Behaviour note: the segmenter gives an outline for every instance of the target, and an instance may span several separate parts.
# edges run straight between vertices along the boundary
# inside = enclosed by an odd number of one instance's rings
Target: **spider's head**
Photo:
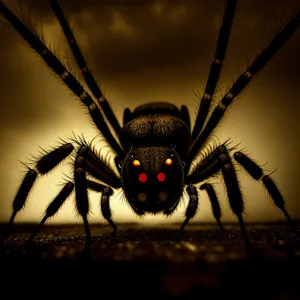
[[[145,212],[155,213],[162,212],[169,215],[176,207],[182,194],[184,182],[184,173],[183,164],[177,152],[167,147],[143,147],[129,152],[125,158],[121,166],[121,174],[123,189],[126,197],[132,207],[137,213],[142,214]]]

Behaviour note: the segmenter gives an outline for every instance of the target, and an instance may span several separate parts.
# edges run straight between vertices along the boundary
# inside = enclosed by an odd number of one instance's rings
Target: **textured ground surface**
[[[215,299],[220,296],[243,299],[300,299],[300,238],[291,232],[288,226],[280,224],[248,225],[249,234],[256,251],[252,256],[248,254],[236,225],[225,225],[226,234],[222,235],[215,226],[203,225],[190,225],[183,234],[178,233],[178,224],[165,227],[143,227],[132,225],[118,225],[119,231],[117,237],[113,240],[110,234],[111,230],[108,226],[92,226],[92,244],[88,255],[85,251],[84,231],[81,225],[67,226],[45,226],[30,247],[26,244],[26,240],[34,228],[30,225],[15,225],[14,231],[3,245],[0,274],[16,287],[29,280],[31,287],[24,290],[30,293],[42,284],[44,292],[46,287],[48,295],[61,285],[68,294],[83,292],[87,294],[92,291],[97,292],[99,297],[108,292],[112,298],[115,293],[131,296],[140,296],[189,297],[196,296],[205,299]],[[72,282],[71,287],[67,283],[69,278]],[[2,280],[2,287],[6,287],[6,283]],[[9,289],[13,294],[18,291]],[[87,288],[86,281],[90,282]]]

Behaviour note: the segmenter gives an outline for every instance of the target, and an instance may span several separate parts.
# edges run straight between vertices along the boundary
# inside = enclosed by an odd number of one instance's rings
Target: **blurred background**
[[[122,123],[123,111],[127,106],[133,109],[140,104],[153,101],[167,101],[178,105],[187,104],[193,122],[199,102],[197,95],[202,93],[217,40],[217,31],[224,5],[224,1],[167,1],[162,0],[126,1],[126,6],[122,0],[87,1],[61,0],[60,3],[80,45],[91,70],[111,104],[118,118]],[[0,18],[0,84],[1,98],[0,121],[0,222],[6,222],[10,217],[12,201],[26,170],[21,162],[28,163],[33,156],[39,156],[40,146],[46,150],[58,144],[59,138],[68,139],[74,134],[84,135],[89,142],[95,137],[96,148],[104,155],[107,150],[98,140],[98,134],[79,102],[62,83],[26,45],[4,20]],[[300,28],[285,46],[246,89],[232,106],[227,117],[214,133],[214,139],[220,143],[230,138],[265,168],[267,174],[276,170],[273,176],[287,202],[287,208],[294,219],[300,219],[299,184],[300,146],[299,142],[300,124],[299,72],[300,68]],[[244,0],[239,3],[224,67],[216,96],[217,101],[265,44],[297,6],[297,0],[275,1]],[[32,191],[25,208],[17,215],[16,222],[38,222],[43,215],[46,207],[58,192],[67,175],[72,175],[70,164],[66,161],[48,175],[39,178]],[[61,30],[47,1],[19,1],[25,15],[30,11],[30,15],[38,30],[42,27],[45,40],[64,63],[68,61],[80,78]],[[259,222],[284,220],[283,216],[271,202],[261,183],[255,182],[238,167],[242,190],[245,197],[245,220]],[[126,201],[121,199],[122,191],[116,189],[111,205],[115,222],[141,222],[145,224],[183,220],[187,202],[184,198],[177,211],[168,219],[162,216],[147,216],[141,219],[134,215]],[[82,221],[76,215],[73,193],[57,215],[47,222],[73,223]],[[223,213],[223,221],[234,221],[235,217],[230,210],[222,181],[216,178],[210,181],[216,185]],[[201,191],[199,211],[193,221],[206,222],[213,221],[210,204],[205,192]],[[100,195],[90,191],[91,213],[89,217],[91,222],[104,222],[99,206]],[[115,154],[108,152],[111,162]]]

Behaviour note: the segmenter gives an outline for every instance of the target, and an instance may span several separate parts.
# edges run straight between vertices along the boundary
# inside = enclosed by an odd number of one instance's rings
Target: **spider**
[[[118,174],[101,158],[84,138],[76,139],[72,142],[65,142],[53,150],[46,153],[36,161],[34,168],[29,168],[14,198],[12,214],[8,225],[9,231],[18,212],[23,208],[29,193],[38,175],[45,175],[68,157],[74,154],[73,171],[73,179],[67,182],[47,208],[44,217],[28,240],[32,241],[47,219],[55,214],[75,189],[76,208],[83,220],[87,243],[91,243],[91,235],[87,216],[89,211],[88,189],[101,193],[101,210],[103,216],[111,226],[115,235],[118,229],[111,217],[110,199],[115,189],[121,189],[133,211],[141,216],[146,213],[170,215],[176,210],[185,190],[188,196],[188,203],[185,213],[185,219],[180,228],[181,232],[196,213],[199,199],[198,189],[206,191],[210,200],[214,217],[221,231],[224,231],[221,221],[221,211],[218,198],[213,185],[207,182],[208,179],[219,174],[223,177],[231,209],[237,217],[246,246],[252,248],[243,217],[244,203],[238,180],[235,162],[239,164],[250,174],[253,179],[262,182],[277,207],[281,209],[293,230],[297,230],[286,209],[283,197],[270,175],[265,173],[263,168],[236,146],[230,147],[228,141],[220,144],[211,149],[207,145],[212,133],[222,119],[228,108],[240,93],[292,35],[300,23],[299,9],[235,81],[216,106],[212,108],[212,102],[222,69],[237,4],[236,0],[226,1],[214,57],[211,64],[205,88],[200,103],[194,126],[191,126],[189,111],[184,104],[179,108],[169,102],[153,102],[140,105],[132,111],[127,107],[124,111],[122,127],[118,121],[111,107],[89,69],[57,0],[50,0],[51,7],[59,22],[91,94],[87,92],[70,71],[62,63],[35,32],[25,25],[19,17],[11,11],[4,2],[0,0],[0,10],[3,15],[34,51],[44,60],[46,64],[78,98],[86,108],[93,122],[115,153],[114,161]],[[206,151],[207,153],[194,165],[197,158]],[[111,132],[110,126],[115,134]]]

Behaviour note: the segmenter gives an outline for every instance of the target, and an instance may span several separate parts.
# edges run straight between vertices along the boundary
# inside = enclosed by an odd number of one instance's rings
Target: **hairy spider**
[[[217,45],[205,88],[202,97],[194,126],[191,127],[189,112],[185,104],[179,109],[171,103],[163,102],[146,103],[137,107],[132,111],[128,108],[124,109],[123,126],[120,125],[107,100],[104,96],[89,69],[65,17],[56,0],[50,0],[52,8],[60,24],[92,96],[88,93],[78,81],[45,44],[35,31],[26,26],[18,16],[12,12],[4,2],[0,0],[0,10],[3,15],[34,51],[38,53],[52,71],[60,77],[65,84],[80,100],[87,109],[94,123],[115,153],[115,163],[118,174],[106,163],[84,139],[74,139],[74,143],[64,143],[52,151],[47,153],[35,162],[35,168],[29,168],[13,201],[13,210],[9,223],[10,229],[16,215],[23,207],[37,176],[46,174],[75,151],[73,180],[68,181],[48,207],[44,217],[29,240],[33,239],[47,219],[55,214],[75,188],[76,207],[84,223],[87,243],[90,243],[90,231],[87,215],[89,211],[88,189],[101,193],[101,208],[103,216],[113,228],[115,235],[117,228],[111,217],[110,200],[114,189],[122,189],[127,200],[133,210],[137,215],[162,213],[170,216],[179,204],[185,188],[189,199],[185,214],[186,217],[180,229],[183,230],[196,213],[198,205],[198,184],[202,183],[199,188],[206,191],[211,202],[213,213],[219,227],[223,231],[220,206],[214,187],[206,180],[220,173],[224,180],[231,209],[237,217],[246,245],[251,247],[243,219],[244,205],[235,167],[234,160],[242,166],[254,179],[263,183],[276,206],[283,211],[293,230],[297,231],[285,207],[285,202],[273,179],[250,157],[235,147],[230,147],[226,141],[212,149],[192,168],[192,164],[198,156],[208,150],[207,142],[214,130],[222,119],[228,108],[247,85],[292,35],[298,27],[300,20],[299,9],[236,80],[216,106],[212,109],[212,102],[221,71],[227,47],[237,2],[236,0],[227,0],[219,33]],[[109,125],[113,129],[117,139],[111,131]]]

